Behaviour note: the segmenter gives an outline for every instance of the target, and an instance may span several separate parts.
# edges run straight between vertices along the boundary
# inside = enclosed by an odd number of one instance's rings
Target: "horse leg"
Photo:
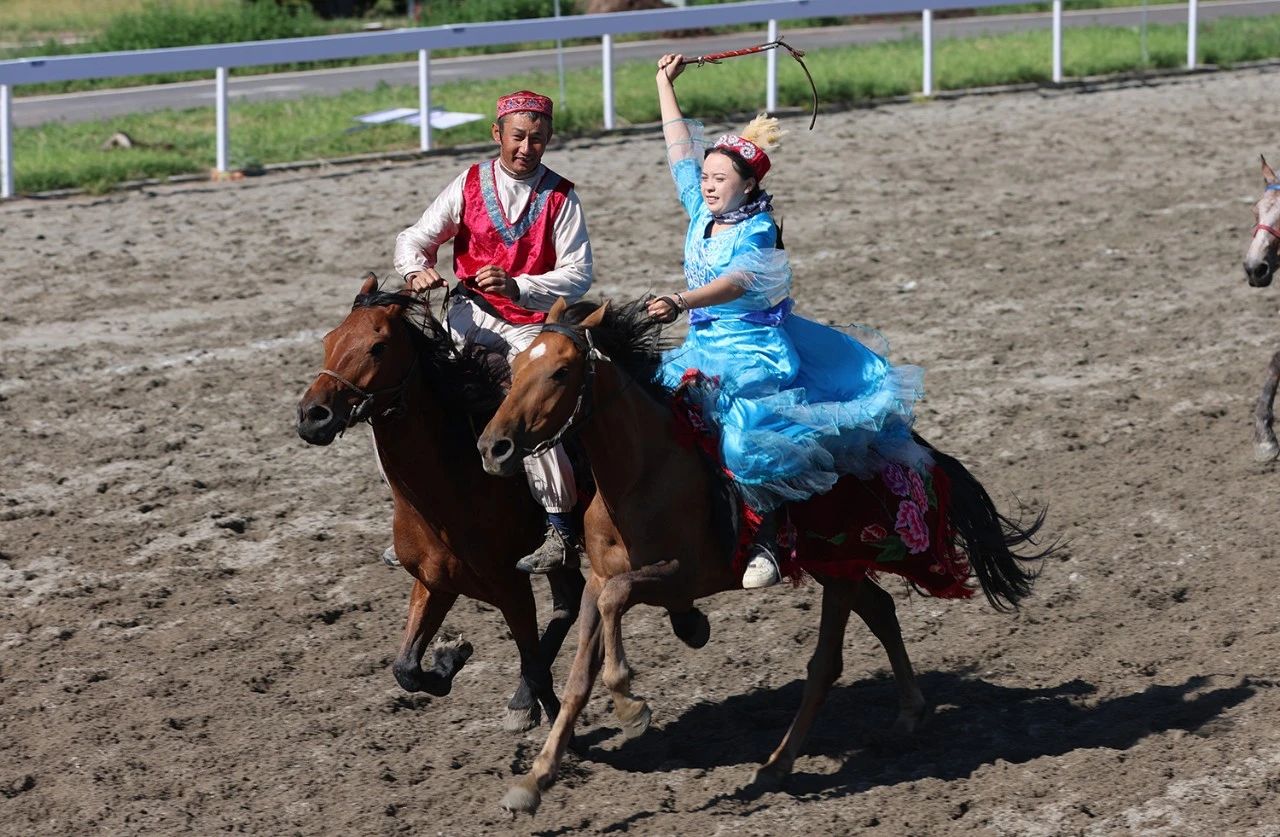
[[[445,617],[457,598],[457,593],[430,590],[416,579],[411,593],[409,614],[398,655],[393,665],[394,676],[401,687],[410,692],[424,691],[435,696],[449,695],[454,677],[472,654],[472,646],[460,638],[451,642],[438,644],[434,651],[432,667],[426,670],[422,666],[422,658],[429,643],[442,624]]]
[[[576,621],[585,580],[579,569],[564,567],[547,574],[552,595],[553,611],[539,642],[539,656],[549,667],[553,664],[572,625]],[[519,733],[537,726],[540,722],[541,710],[532,685],[522,677],[519,687],[509,703],[504,728],[509,731]]]
[[[542,792],[553,784],[565,751],[570,743],[575,723],[588,700],[602,661],[601,624],[597,603],[604,582],[593,574],[583,592],[578,647],[564,690],[562,709],[554,721],[548,738],[529,772],[510,788],[501,803],[503,808],[513,813],[522,812],[534,814],[540,804]]]
[[[604,653],[602,681],[611,693],[615,713],[627,738],[635,738],[647,731],[651,717],[651,711],[645,700],[630,693],[632,671],[627,663],[622,638],[622,617],[635,604],[670,605],[675,597],[670,583],[679,569],[679,561],[660,562],[609,579],[599,597]],[[679,612],[691,610],[691,602],[686,601],[676,607]]]
[[[1255,460],[1263,462],[1274,460],[1280,455],[1280,446],[1273,430],[1273,406],[1280,377],[1280,351],[1272,357],[1268,367],[1266,380],[1255,406],[1254,417]]]
[[[916,681],[915,675],[904,644],[892,596],[872,580],[864,578],[854,589],[851,604],[853,610],[860,616],[884,647],[890,661],[898,690],[899,712],[893,728],[896,733],[907,734],[913,733],[928,712],[928,707]]]
[[[804,688],[801,705],[788,731],[767,762],[757,770],[752,784],[763,787],[777,787],[791,771],[795,760],[830,688],[842,673],[842,645],[852,605],[853,585],[848,581],[828,580],[824,583],[819,639],[808,665],[808,674]]]
[[[546,711],[548,718],[554,720],[560,709],[560,705],[553,688],[550,661],[541,655],[535,605],[531,587],[525,585],[524,589],[514,598],[503,603],[501,610],[519,652],[520,662],[521,690],[527,689]],[[509,703],[507,719],[503,723],[507,729],[514,729],[518,719],[513,719]]]

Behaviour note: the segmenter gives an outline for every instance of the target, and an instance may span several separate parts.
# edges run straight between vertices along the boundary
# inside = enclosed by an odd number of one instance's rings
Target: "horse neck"
[[[596,370],[596,378],[591,417],[582,428],[581,439],[590,460],[598,491],[615,509],[637,489],[657,460],[648,452],[660,450],[667,439],[667,426],[671,414],[647,394],[619,368],[611,362],[599,361]]]
[[[383,472],[393,493],[419,513],[429,527],[437,531],[444,531],[461,519],[470,518],[489,495],[509,489],[505,481],[485,479],[479,457],[471,445],[458,445],[447,443],[453,433],[451,419],[439,405],[420,375],[406,385],[403,407],[392,415],[375,419],[372,424],[377,452]]]

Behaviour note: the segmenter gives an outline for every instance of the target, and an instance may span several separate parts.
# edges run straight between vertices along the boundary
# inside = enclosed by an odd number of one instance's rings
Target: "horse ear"
[[[555,323],[559,322],[561,317],[567,308],[568,304],[563,297],[558,297],[550,310],[547,317],[546,322],[551,323]]]
[[[377,275],[371,271],[365,274],[361,288],[359,292],[362,295],[368,294],[377,289]]]
[[[1267,185],[1275,185],[1278,181],[1276,173],[1267,163],[1264,156],[1260,154],[1262,173]]]
[[[606,301],[582,321],[581,326],[587,330],[597,327],[603,322],[611,304],[609,300]]]

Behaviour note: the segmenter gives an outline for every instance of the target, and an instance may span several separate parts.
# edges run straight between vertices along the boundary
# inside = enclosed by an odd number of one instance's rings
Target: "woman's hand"
[[[677,300],[669,296],[661,296],[651,299],[647,305],[647,312],[650,318],[662,323],[672,323],[677,319],[683,309]]]
[[[668,83],[673,83],[675,79],[684,71],[686,65],[682,64],[684,57],[682,54],[666,54],[661,57],[658,62],[658,67],[657,80],[660,85],[664,80]]]

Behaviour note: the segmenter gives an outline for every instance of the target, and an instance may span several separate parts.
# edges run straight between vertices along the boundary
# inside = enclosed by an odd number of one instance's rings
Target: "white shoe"
[[[747,566],[743,576],[742,585],[744,589],[758,589],[773,586],[781,580],[780,572],[773,556],[768,550],[761,547],[755,547],[753,556]]]

